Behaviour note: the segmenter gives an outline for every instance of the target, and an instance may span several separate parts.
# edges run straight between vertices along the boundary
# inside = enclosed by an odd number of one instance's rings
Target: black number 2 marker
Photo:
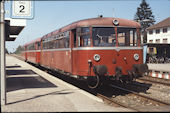
[[[24,11],[25,7],[24,5],[20,5],[21,10],[19,11],[22,13],[26,12]]]

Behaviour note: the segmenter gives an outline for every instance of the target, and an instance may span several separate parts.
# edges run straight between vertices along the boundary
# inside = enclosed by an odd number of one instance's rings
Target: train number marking
[[[23,5],[18,6],[21,8],[19,12],[24,13],[25,11],[24,12],[25,6]]]

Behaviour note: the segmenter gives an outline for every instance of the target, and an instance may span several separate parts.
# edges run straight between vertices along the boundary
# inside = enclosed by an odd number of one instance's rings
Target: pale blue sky
[[[27,20],[27,25],[19,35],[17,39],[13,42],[7,42],[6,45],[8,51],[13,52],[20,45],[22,45],[31,40],[41,37],[46,34],[59,28],[76,21],[78,20],[97,17],[100,13],[101,14],[105,17],[111,17],[115,16],[115,17],[128,19],[133,20],[135,14],[142,0],[118,0],[100,1],[94,0],[96,1],[92,1],[88,0],[90,1],[34,1],[34,19],[30,20]],[[146,0],[147,4],[148,3],[152,10],[153,14],[155,17],[156,23],[168,17],[170,17],[170,0]],[[5,4],[6,10],[10,10],[10,6],[11,2]],[[9,14],[6,14],[6,17],[9,17]]]

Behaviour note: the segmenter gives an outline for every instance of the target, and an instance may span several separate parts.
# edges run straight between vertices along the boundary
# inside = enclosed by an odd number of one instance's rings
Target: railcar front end
[[[74,74],[83,76],[86,78],[87,76],[88,83],[90,88],[96,88],[98,85],[103,79],[110,78],[117,80],[124,81],[132,81],[133,79],[138,77],[142,75],[149,70],[146,64],[143,64],[143,47],[140,46],[140,35],[139,28],[118,26],[111,27],[106,26],[102,27],[98,26],[99,27],[83,27],[78,29],[82,32],[78,34],[77,45],[78,46],[73,48],[73,72]]]

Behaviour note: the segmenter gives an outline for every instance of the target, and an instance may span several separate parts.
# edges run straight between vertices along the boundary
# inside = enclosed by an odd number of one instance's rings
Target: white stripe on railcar
[[[79,47],[77,48],[73,48],[73,50],[114,50],[118,51],[123,50],[133,50],[137,49],[135,50],[144,49],[141,47]]]

